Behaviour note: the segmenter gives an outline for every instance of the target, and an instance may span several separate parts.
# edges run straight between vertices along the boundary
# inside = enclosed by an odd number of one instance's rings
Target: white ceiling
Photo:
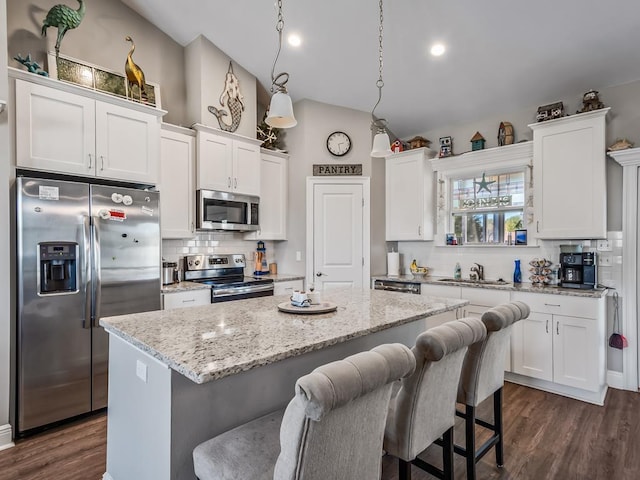
[[[469,122],[494,114],[507,113],[556,101],[576,102],[580,94],[590,89],[623,84],[640,79],[640,2],[636,0],[386,0],[384,7],[384,82],[383,99],[375,114],[387,119],[391,130],[402,139],[441,126]],[[377,99],[378,57],[378,2],[374,0],[283,0],[284,33],[300,33],[304,42],[297,50],[285,44],[275,72],[290,72],[289,91],[294,101],[306,98],[370,112]],[[263,86],[269,88],[271,68],[277,47],[276,14],[273,0],[122,0],[183,46],[202,34],[256,77]],[[438,59],[428,55],[429,46],[436,40],[447,44],[447,53]]]

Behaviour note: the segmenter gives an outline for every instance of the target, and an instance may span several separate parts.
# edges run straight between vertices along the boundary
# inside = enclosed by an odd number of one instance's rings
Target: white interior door
[[[308,206],[308,211],[312,212],[311,236],[307,241],[313,241],[309,247],[313,250],[308,257],[312,264],[308,270],[309,282],[319,289],[342,287],[354,287],[361,288],[368,284],[368,251],[368,222],[365,215],[365,184],[355,183],[313,183],[308,186],[314,190],[307,195],[312,202],[312,207]]]

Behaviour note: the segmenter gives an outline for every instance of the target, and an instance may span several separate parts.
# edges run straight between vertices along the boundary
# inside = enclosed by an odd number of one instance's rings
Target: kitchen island
[[[109,399],[106,480],[194,480],[191,450],[201,442],[235,426],[285,406],[293,396],[295,380],[320,365],[383,343],[400,342],[411,345],[419,333],[442,321],[438,315],[465,305],[465,300],[437,298],[370,290],[353,290],[324,291],[323,299],[339,306],[335,312],[315,315],[291,314],[278,311],[277,305],[288,300],[285,296],[266,297],[174,310],[150,312],[101,319],[100,323],[110,335],[109,382]]]

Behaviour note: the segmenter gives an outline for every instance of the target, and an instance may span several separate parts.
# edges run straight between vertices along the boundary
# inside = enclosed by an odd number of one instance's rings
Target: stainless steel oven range
[[[273,280],[264,278],[244,276],[245,258],[243,254],[216,254],[214,255],[189,255],[184,257],[184,279],[209,285],[211,286],[211,303],[274,295],[274,289]]]

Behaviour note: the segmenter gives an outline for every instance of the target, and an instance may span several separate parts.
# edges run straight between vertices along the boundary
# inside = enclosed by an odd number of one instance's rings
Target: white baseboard
[[[0,425],[0,451],[14,446],[12,439],[12,428],[10,424],[6,424],[4,425]]]
[[[624,376],[622,372],[607,370],[607,384],[612,388],[617,389],[624,390],[625,388]]]

